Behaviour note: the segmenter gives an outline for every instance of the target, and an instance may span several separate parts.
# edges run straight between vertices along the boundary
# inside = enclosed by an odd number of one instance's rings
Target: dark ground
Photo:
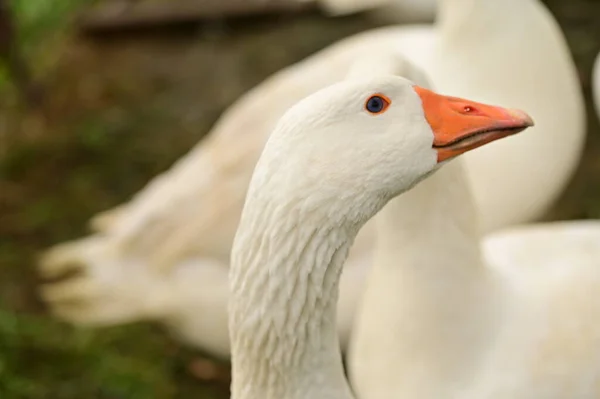
[[[228,398],[227,383],[198,383],[189,373],[186,365],[194,353],[179,346],[156,327],[144,324],[95,331],[81,331],[49,318],[35,293],[34,257],[40,248],[85,234],[88,217],[127,199],[157,173],[166,169],[206,133],[219,115],[236,97],[272,73],[345,36],[380,24],[361,15],[331,20],[315,14],[292,17],[263,18],[244,22],[191,25],[161,32],[135,33],[99,38],[77,37],[64,22],[75,4],[84,0],[55,0],[46,8],[44,0],[21,0],[16,2],[23,46],[37,76],[44,84],[47,96],[42,108],[28,111],[16,101],[15,90],[0,69],[0,304],[0,398],[5,399],[47,399]],[[546,0],[566,32],[588,98],[589,136],[586,154],[576,178],[547,219],[600,218],[600,130],[589,100],[590,71],[594,55],[600,50],[600,2],[596,0]]]

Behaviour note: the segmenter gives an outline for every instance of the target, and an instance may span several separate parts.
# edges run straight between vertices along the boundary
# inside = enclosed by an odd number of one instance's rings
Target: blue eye
[[[390,104],[390,101],[385,96],[381,95],[373,95],[367,99],[365,105],[365,109],[369,112],[373,114],[379,114],[385,111]]]

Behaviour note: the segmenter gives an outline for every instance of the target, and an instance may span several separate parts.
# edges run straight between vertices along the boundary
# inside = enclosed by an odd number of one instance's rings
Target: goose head
[[[394,197],[405,191],[449,160],[469,150],[520,131],[533,123],[525,113],[436,94],[400,77],[380,76],[364,80],[346,80],[315,93],[291,108],[282,118],[267,142],[254,172],[232,249],[230,275],[229,327],[232,346],[232,398],[282,397],[291,398],[323,397],[350,398],[340,359],[335,313],[341,269],[351,244],[361,226]]]
[[[343,81],[315,93],[296,104],[282,117],[270,138],[258,163],[248,193],[249,197],[266,193],[273,203],[286,198],[294,200],[296,206],[300,201],[304,209],[332,209],[321,205],[327,202],[333,206],[345,207],[357,220],[367,218],[387,201],[411,187],[450,159],[483,145],[519,132],[533,124],[532,119],[524,112],[442,95],[418,86],[406,79],[394,76],[377,76],[369,79]]]

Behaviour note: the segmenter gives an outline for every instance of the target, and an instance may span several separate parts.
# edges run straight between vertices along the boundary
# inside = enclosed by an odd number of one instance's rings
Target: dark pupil
[[[367,108],[369,112],[376,113],[380,112],[383,108],[383,100],[381,97],[375,96],[370,98],[367,104]]]

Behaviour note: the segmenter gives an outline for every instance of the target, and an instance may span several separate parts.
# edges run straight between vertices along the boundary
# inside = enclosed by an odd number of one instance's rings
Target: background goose
[[[388,202],[433,172],[444,162],[462,153],[523,129],[531,124],[531,118],[520,112],[478,104],[484,116],[463,112],[459,100],[432,93],[397,77],[379,77],[339,83],[307,97],[285,114],[270,137],[253,175],[232,250],[231,285],[232,294],[229,317],[232,348],[232,399],[316,398],[347,399],[353,398],[344,376],[336,329],[336,306],[341,269],[358,230]]]
[[[484,230],[490,231],[503,226],[537,218],[547,209],[565,185],[578,161],[584,138],[583,104],[574,68],[560,30],[548,12],[538,1],[441,0],[439,26],[391,27],[368,32],[345,40],[273,76],[238,100],[220,119],[211,135],[184,157],[168,172],[156,178],[129,203],[96,219],[97,234],[85,240],[55,247],[42,261],[41,271],[44,276],[52,276],[76,268],[81,272],[73,279],[47,286],[42,292],[55,313],[73,322],[97,325],[112,324],[142,318],[159,320],[197,345],[216,354],[227,354],[226,325],[222,312],[227,293],[216,292],[224,283],[231,244],[252,169],[268,135],[279,116],[298,99],[343,78],[354,61],[366,52],[406,53],[425,70],[438,90],[495,103],[509,103],[530,110],[537,123],[531,133],[498,143],[466,156],[467,170]],[[340,307],[348,310],[341,319],[342,345],[349,331],[364,272],[360,268],[355,274],[360,280],[348,282],[350,305],[341,296]],[[374,229],[366,227],[358,237],[352,258],[369,261]],[[191,286],[187,279],[192,274],[213,276]],[[499,165],[486,162],[488,158],[505,159],[508,153],[512,163]],[[136,281],[153,281],[146,287],[121,282],[135,277]],[[196,308],[208,310],[202,318]],[[206,265],[212,265],[211,271],[199,270]],[[224,270],[218,274],[217,264]]]
[[[485,237],[483,247],[477,212],[461,157],[384,208],[377,219],[377,237],[372,270],[368,275],[364,296],[359,303],[348,356],[349,373],[353,387],[360,398],[416,397],[421,398],[504,398],[558,399],[565,397],[591,399],[600,395],[600,387],[595,382],[600,374],[600,351],[591,350],[600,338],[600,299],[595,298],[600,285],[600,221],[550,223],[505,229]],[[398,73],[409,77],[423,87],[429,83],[417,68],[400,59],[374,57],[356,63],[353,75]],[[481,118],[488,116],[483,107],[475,103],[457,103],[455,99],[452,105],[479,110]],[[490,163],[501,163],[500,159],[489,158]],[[422,96],[426,108],[430,103],[426,96]],[[569,328],[558,328],[564,322]]]

